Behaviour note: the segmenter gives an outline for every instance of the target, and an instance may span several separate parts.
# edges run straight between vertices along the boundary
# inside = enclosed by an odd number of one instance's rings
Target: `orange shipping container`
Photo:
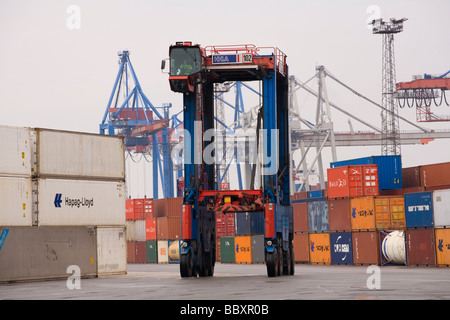
[[[129,220],[140,220],[144,218],[144,204],[143,199],[130,199],[126,200],[126,219]]]
[[[439,266],[445,266],[450,267],[450,229],[435,229],[435,234],[436,256],[436,264]]]
[[[295,262],[305,263],[309,262],[309,244],[308,233],[297,233],[299,234],[294,234],[293,241],[294,258]]]
[[[251,236],[238,236],[236,237],[235,238],[235,262],[238,263],[246,264],[250,264],[252,263],[251,242]]]
[[[155,240],[157,239],[156,224],[156,218],[147,218],[145,222],[145,228],[146,240]]]
[[[378,170],[377,165],[352,165],[350,166],[346,166],[327,169],[328,187],[328,198],[331,199],[348,198],[366,196],[375,196],[379,194],[378,179]]]
[[[379,230],[402,230],[406,228],[406,224],[404,208],[404,196],[386,196],[382,197],[375,197],[375,210],[376,228]]]
[[[375,212],[374,197],[362,197],[358,198],[351,199],[350,203],[351,213],[351,225],[353,231],[366,230],[376,230],[375,219]]]
[[[323,264],[330,265],[331,263],[330,237],[328,233],[313,233],[309,235],[309,246],[310,262],[313,263]]]

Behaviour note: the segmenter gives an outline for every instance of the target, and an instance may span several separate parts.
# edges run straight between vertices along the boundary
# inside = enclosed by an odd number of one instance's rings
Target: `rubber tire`
[[[266,252],[266,261],[267,273],[268,277],[275,277],[277,276],[279,272],[278,271],[279,267],[278,250],[276,249],[272,252]]]
[[[194,276],[193,275],[192,254],[189,250],[187,254],[182,254],[180,257],[180,274],[182,278],[186,278]]]

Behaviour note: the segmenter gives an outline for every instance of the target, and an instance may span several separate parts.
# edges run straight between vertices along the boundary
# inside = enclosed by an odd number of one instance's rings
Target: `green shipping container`
[[[221,253],[221,263],[235,263],[235,244],[234,237],[222,237],[221,239],[220,237]]]
[[[157,240],[149,240],[147,241],[146,242],[146,262],[149,263],[158,263]]]

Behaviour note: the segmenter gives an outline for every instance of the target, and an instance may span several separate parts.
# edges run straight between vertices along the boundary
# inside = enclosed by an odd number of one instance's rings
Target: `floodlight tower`
[[[382,34],[383,38],[382,47],[382,105],[383,109],[381,113],[382,123],[382,146],[381,155],[401,155],[399,130],[398,107],[395,97],[396,75],[395,68],[394,45],[394,34],[399,33],[403,31],[403,22],[407,20],[405,17],[399,20],[391,18],[390,21],[384,21],[380,18],[372,21],[372,28],[373,34]]]

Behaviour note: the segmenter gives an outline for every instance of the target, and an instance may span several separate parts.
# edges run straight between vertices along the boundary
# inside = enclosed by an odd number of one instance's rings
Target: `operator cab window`
[[[201,60],[200,51],[198,47],[180,47],[178,48],[173,48],[171,51],[170,68],[171,66],[170,75],[175,76],[181,76],[190,75],[196,73],[200,71],[200,64]]]

